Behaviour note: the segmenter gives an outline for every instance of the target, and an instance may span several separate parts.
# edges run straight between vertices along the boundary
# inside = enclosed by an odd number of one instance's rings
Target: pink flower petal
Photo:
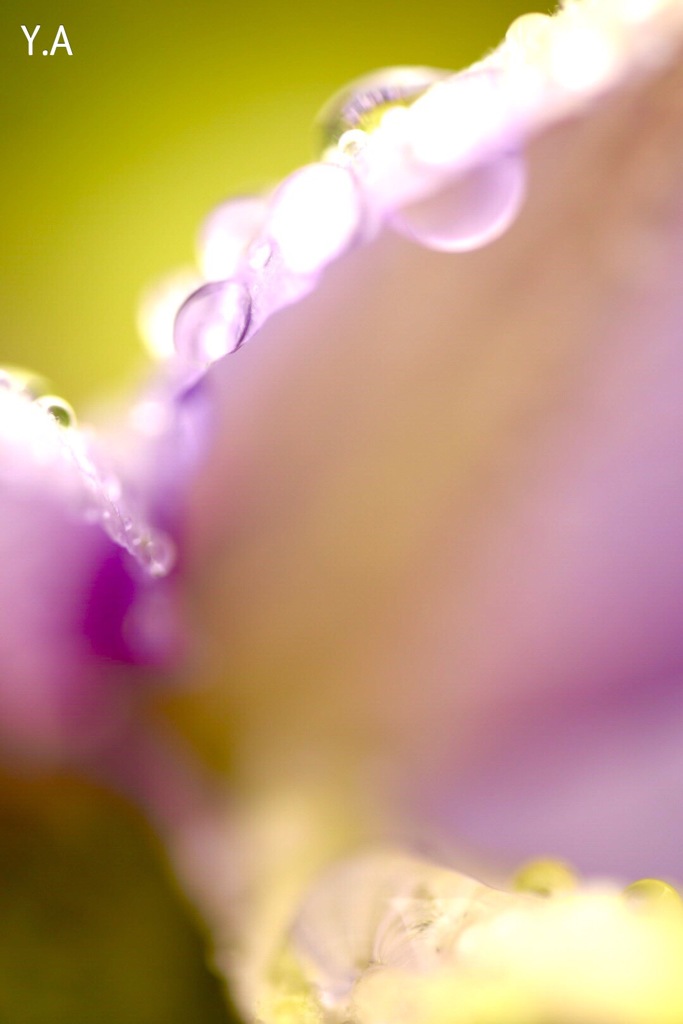
[[[341,774],[414,814],[416,792],[455,793],[477,746],[506,729],[511,716],[533,713],[537,731],[562,735],[563,721],[553,710],[562,695],[610,694],[678,674],[683,662],[683,461],[679,455],[683,424],[683,292],[683,64],[678,57],[663,71],[637,71],[587,103],[573,103],[530,144],[528,200],[510,231],[485,249],[449,257],[426,251],[387,233],[330,267],[315,293],[267,323],[256,342],[208,374],[222,421],[211,454],[191,496],[191,580],[205,651],[200,677],[214,687],[206,715],[226,731],[240,770],[274,786],[288,775]],[[566,771],[574,771],[581,752],[569,743]],[[457,815],[445,814],[446,825],[457,835]],[[614,829],[614,845],[629,841],[623,829]]]
[[[55,405],[35,398],[7,373],[0,384],[0,740],[4,752],[54,761],[81,760],[110,740],[126,718],[141,677],[130,666],[162,663],[177,645],[168,635],[168,623],[174,619],[170,586],[158,578],[168,567],[170,539],[150,525],[123,493],[122,482],[99,457],[88,433],[73,426],[60,426],[48,411]]]

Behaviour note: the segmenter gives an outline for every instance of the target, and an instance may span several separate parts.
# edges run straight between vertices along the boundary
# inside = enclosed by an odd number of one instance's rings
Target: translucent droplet
[[[518,871],[514,878],[514,887],[517,891],[531,893],[542,896],[550,896],[556,893],[570,891],[577,887],[577,875],[570,866],[561,860],[551,859],[537,859],[524,864]]]
[[[273,247],[270,241],[265,241],[261,239],[257,239],[247,252],[247,263],[250,269],[257,272],[264,271],[270,262],[273,256]]]
[[[437,84],[416,101],[410,110],[410,127],[408,133],[412,153],[415,160],[431,167],[449,167],[474,162],[478,154],[499,151],[510,143],[508,136],[512,129],[510,117],[510,98],[506,92],[503,74],[498,69],[480,68],[463,72]]]
[[[379,125],[382,114],[395,105],[409,105],[421,95],[435,82],[447,76],[451,72],[424,67],[400,67],[386,68],[354,81],[332,97],[318,115],[317,123],[321,138],[321,151],[325,152],[330,146],[336,146],[343,135],[350,130],[372,131]]]
[[[462,955],[463,944],[476,928],[497,920],[519,901],[513,895],[491,888],[467,876],[392,849],[381,849],[339,862],[322,874],[304,894],[289,934],[290,947],[325,1007],[331,1010],[330,1021],[357,1020],[351,1005],[356,987],[366,972],[373,973],[379,966],[418,974],[454,965]]]
[[[3,368],[0,368],[0,387],[9,390],[17,390],[16,386],[11,373]]]
[[[249,324],[251,304],[248,290],[242,283],[235,281],[209,282],[189,296],[178,312],[174,328],[174,343],[177,352],[192,364],[206,366],[237,349],[243,340]]]
[[[361,129],[349,129],[342,134],[339,139],[337,144],[337,148],[343,156],[350,158],[357,156],[364,149],[367,144],[368,138],[368,133]]]
[[[2,365],[0,369],[0,386],[26,395],[31,398],[37,398],[46,392],[49,388],[46,378],[30,370],[13,365]]]
[[[175,546],[169,536],[164,533],[157,531],[143,537],[138,547],[140,561],[152,576],[159,577],[167,575],[173,567],[176,557]]]
[[[229,279],[237,274],[252,242],[256,237],[264,224],[268,207],[267,199],[260,196],[248,196],[233,199],[221,205],[214,210],[201,228],[198,245],[200,266],[205,277],[212,281]]]
[[[506,34],[504,45],[501,52],[502,62],[505,69],[506,92],[511,98],[511,105],[519,111],[522,116],[533,116],[533,111],[545,102],[551,74],[550,59],[556,19],[548,15],[539,13],[527,13],[512,22]]]
[[[513,21],[507,31],[505,39],[507,43],[515,47],[527,59],[535,60],[542,59],[546,53],[553,25],[553,20],[549,15],[535,12],[531,12],[522,15]]]
[[[647,878],[636,881],[625,888],[624,893],[629,902],[647,907],[660,908],[680,908],[682,903],[680,894],[674,887],[660,879]]]
[[[61,397],[54,395],[42,395],[40,398],[36,399],[35,404],[40,407],[57,422],[59,426],[65,428],[76,426],[76,416],[72,406]]]
[[[175,564],[176,556],[175,544],[165,532],[153,528],[146,523],[135,518],[119,507],[108,531],[115,541],[125,547],[152,576],[163,576],[168,574]]]
[[[268,235],[275,244],[286,268],[295,274],[312,274],[340,255],[352,242],[360,227],[362,209],[360,192],[353,176],[348,170],[332,164],[314,163],[303,167],[285,179],[273,195],[268,224]]]
[[[160,360],[169,358],[174,352],[173,334],[176,315],[184,300],[202,284],[204,280],[194,268],[183,268],[169,275],[148,287],[143,293],[140,300],[137,317],[138,330],[147,349],[154,358]]]
[[[399,210],[392,216],[391,225],[403,235],[431,249],[446,252],[461,252],[478,248],[494,240],[506,231],[516,217],[522,205],[526,190],[526,166],[522,156],[505,154],[467,172],[438,194]]]
[[[572,92],[580,92],[599,87],[605,84],[620,64],[620,48],[617,36],[578,6],[566,7],[555,21],[549,48],[549,69],[554,80],[559,86]]]

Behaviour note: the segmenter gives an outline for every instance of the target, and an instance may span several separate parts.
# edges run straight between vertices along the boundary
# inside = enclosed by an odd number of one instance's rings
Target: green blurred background
[[[313,154],[312,118],[327,98],[347,81],[379,66],[410,63],[456,68],[471,62],[499,41],[510,21],[529,7],[518,0],[454,0],[450,3],[367,0],[229,3],[205,0],[120,0],[112,5],[90,0],[4,0],[0,14],[0,118],[2,145],[0,172],[0,361],[39,369],[76,405],[95,394],[119,388],[141,371],[145,358],[135,330],[135,311],[142,288],[168,271],[191,261],[197,227],[210,208],[231,193],[266,187]],[[199,1024],[229,1020],[217,983],[205,968],[201,943],[190,916],[164,874],[162,858],[140,820],[122,804],[80,783],[0,778],[0,1023],[9,1024]],[[66,30],[74,56],[60,49],[45,58],[61,23]],[[30,58],[21,25],[41,26]]]

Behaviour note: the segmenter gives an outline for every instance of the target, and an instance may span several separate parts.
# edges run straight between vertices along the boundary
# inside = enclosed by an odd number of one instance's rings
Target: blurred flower
[[[92,434],[77,427],[72,409],[59,398],[43,394],[40,380],[17,370],[0,371],[0,490],[3,599],[0,603],[0,699],[3,747],[56,762],[81,759],[110,740],[122,727],[137,684],[134,667],[161,664],[170,657],[174,645],[151,620],[169,615],[167,586],[154,587],[154,579],[165,575],[173,558],[173,541],[146,518],[150,496],[133,502],[122,495],[122,481]]]
[[[0,393],[9,426],[1,463],[9,588],[1,613],[6,670],[0,697],[34,746],[64,756],[74,745],[157,812],[169,799],[154,741],[135,731],[135,755],[127,765],[120,702],[137,677],[125,664],[175,657],[193,690],[166,703],[198,750],[228,762],[234,801],[208,821],[171,813],[177,862],[214,932],[217,956],[247,1012],[264,1021],[587,1021],[678,1021],[683,999],[675,968],[683,943],[679,906],[650,916],[623,900],[618,881],[543,898],[503,892],[510,864],[546,852],[613,879],[680,874],[679,742],[683,580],[680,300],[683,6],[675,0],[586,0],[514,23],[503,45],[466,73],[399,69],[360,81],[323,113],[323,159],[290,175],[269,197],[242,198],[216,210],[202,231],[202,278],[190,295],[162,294],[151,346],[166,358],[113,444],[115,473],[77,429],[62,425],[11,379]],[[319,868],[374,839],[403,841],[446,867],[392,850],[343,862],[326,881],[313,882]],[[193,640],[181,662],[173,645],[178,597]],[[464,875],[474,857],[487,887]]]
[[[683,938],[683,911],[678,895],[662,883],[642,882],[623,895],[606,883],[582,891],[565,885],[541,893],[527,886],[514,893],[499,891],[458,873],[385,848],[350,860],[327,871],[308,891],[256,1007],[258,1019],[281,1021],[355,1020],[437,1024],[441,1022],[560,1021],[680,1021],[683,993],[679,967]],[[517,883],[536,877],[552,878],[552,864],[528,865]]]

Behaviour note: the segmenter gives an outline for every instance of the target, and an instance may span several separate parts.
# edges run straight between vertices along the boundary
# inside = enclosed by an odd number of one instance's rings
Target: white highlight
[[[174,340],[174,325],[176,314],[187,297],[203,283],[202,278],[193,268],[184,268],[175,272],[148,288],[143,294],[139,305],[137,317],[137,328],[147,350],[156,360],[163,360],[170,358],[175,353]]]
[[[469,158],[497,139],[508,121],[507,109],[498,73],[482,69],[467,72],[435,85],[411,107],[408,113],[410,120],[409,130],[412,153],[417,160],[427,165],[438,166],[456,165],[465,158]]]
[[[259,196],[249,196],[235,199],[221,205],[211,214],[202,227],[198,243],[200,268],[206,280],[212,281],[224,280],[235,276],[243,263],[247,251],[263,224],[267,209],[267,201]]]
[[[274,195],[268,227],[270,237],[276,245],[288,269],[297,274],[310,274],[321,268],[337,256],[350,244],[357,232],[361,216],[361,203],[357,186],[350,172],[340,167],[329,164],[318,163],[305,166],[285,180]]]
[[[518,47],[522,54],[528,57],[542,57],[543,53],[553,26],[553,19],[545,14],[533,12],[522,15],[513,21],[507,31],[505,39],[506,43]]]
[[[618,64],[618,47],[613,35],[572,11],[565,14],[552,36],[549,55],[550,69],[554,81],[566,90],[579,92],[598,87],[608,80]]]

